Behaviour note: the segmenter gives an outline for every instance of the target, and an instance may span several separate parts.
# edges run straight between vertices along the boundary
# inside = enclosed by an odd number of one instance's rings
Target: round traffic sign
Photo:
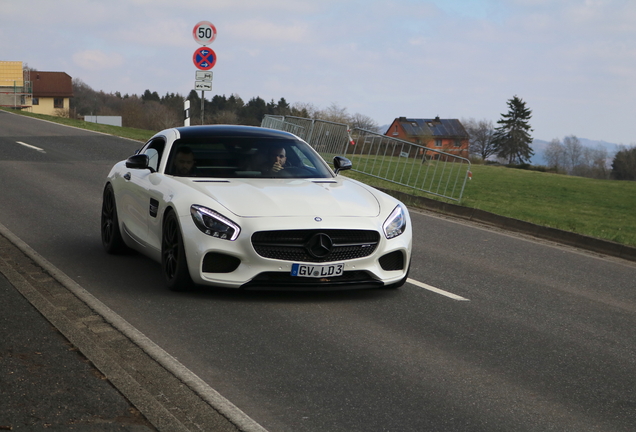
[[[205,47],[197,49],[194,53],[193,58],[193,62],[196,67],[201,70],[209,70],[214,67],[217,60],[217,57],[215,53],[212,49]]]
[[[193,36],[196,42],[202,45],[207,45],[211,43],[215,40],[217,34],[216,29],[214,25],[208,21],[201,21],[194,26],[193,31]]]

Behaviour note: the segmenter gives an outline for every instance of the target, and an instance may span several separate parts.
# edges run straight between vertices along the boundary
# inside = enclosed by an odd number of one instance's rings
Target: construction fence
[[[465,158],[363,129],[351,128],[344,124],[298,117],[265,115],[261,126],[293,133],[311,145],[324,159],[329,161],[335,156],[344,156],[351,160],[353,166],[352,170],[380,179],[455,201],[461,201],[466,182],[470,175],[470,161]]]

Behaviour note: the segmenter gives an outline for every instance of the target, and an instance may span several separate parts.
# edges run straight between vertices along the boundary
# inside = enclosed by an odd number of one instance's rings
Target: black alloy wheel
[[[176,291],[186,291],[192,287],[193,283],[189,273],[181,231],[176,214],[172,211],[168,211],[164,218],[162,238],[162,270],[167,287],[171,290]]]
[[[103,246],[107,253],[114,254],[120,253],[126,250],[127,248],[122,238],[118,222],[116,203],[113,189],[111,184],[107,184],[104,190],[103,197],[101,220],[101,236]]]

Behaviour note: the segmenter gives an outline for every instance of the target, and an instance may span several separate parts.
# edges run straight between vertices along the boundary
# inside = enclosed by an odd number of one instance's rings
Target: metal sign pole
[[[201,89],[201,125],[204,124],[205,97],[204,96],[205,90],[212,90],[212,72],[206,72],[213,68],[216,63],[217,59],[216,53],[205,45],[212,43],[216,37],[216,29],[214,25],[207,21],[201,21],[194,26],[193,31],[193,36],[196,42],[204,46],[196,50],[193,56],[193,64],[200,70],[196,72],[195,91]]]
[[[202,89],[201,94],[201,125],[205,124],[204,123],[204,92]]]

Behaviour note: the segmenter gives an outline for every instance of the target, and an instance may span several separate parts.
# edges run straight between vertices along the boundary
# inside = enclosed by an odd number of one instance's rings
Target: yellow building
[[[68,116],[70,105],[70,98],[73,97],[72,78],[67,74],[63,72],[54,72],[30,71],[30,77],[33,88],[32,109],[30,110],[34,113],[62,116]]]
[[[0,61],[0,87],[15,87],[13,86],[23,87],[24,78],[23,75],[23,67],[21,61]]]
[[[25,81],[25,74],[21,61],[0,61],[0,106],[9,107],[20,109],[24,109],[31,106],[31,88],[27,78]]]
[[[22,109],[36,113],[58,116],[68,116],[70,107],[70,98],[73,97],[72,78],[64,72],[48,72],[23,70],[23,65],[21,61],[0,61],[0,106]]]

